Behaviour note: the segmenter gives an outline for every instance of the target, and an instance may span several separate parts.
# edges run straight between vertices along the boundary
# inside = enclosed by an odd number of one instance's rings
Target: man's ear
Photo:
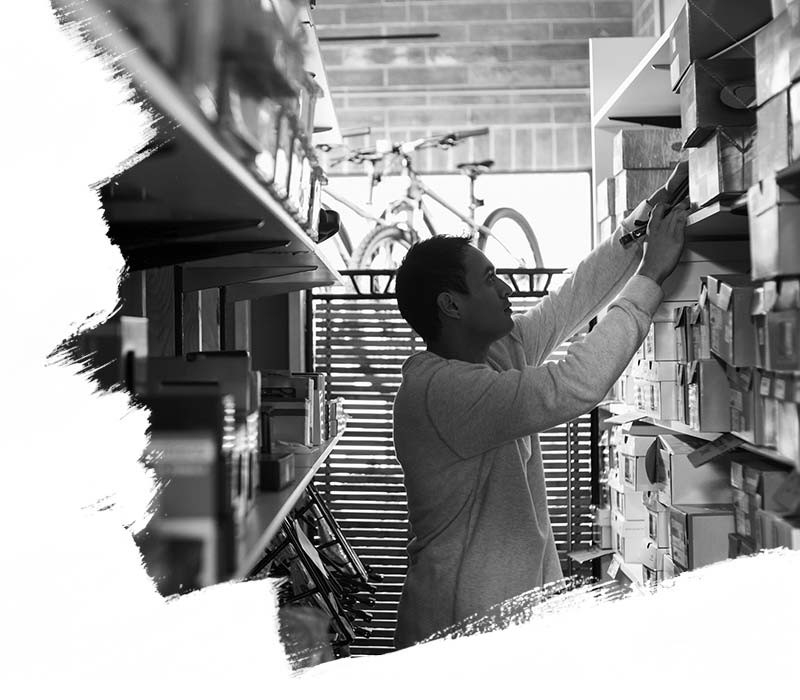
[[[437,297],[437,306],[440,312],[444,314],[445,316],[456,319],[460,318],[460,311],[458,301],[454,294],[448,291],[444,291],[439,293]]]

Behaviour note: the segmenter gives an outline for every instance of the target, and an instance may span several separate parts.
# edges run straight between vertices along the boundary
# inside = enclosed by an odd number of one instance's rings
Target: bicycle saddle
[[[457,164],[456,167],[469,177],[476,177],[481,174],[488,172],[495,162],[490,159],[478,162],[470,162]]]

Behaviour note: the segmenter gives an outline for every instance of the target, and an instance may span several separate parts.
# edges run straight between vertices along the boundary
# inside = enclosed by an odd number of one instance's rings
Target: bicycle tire
[[[404,231],[397,226],[391,225],[390,226],[378,227],[369,232],[357,247],[351,259],[350,269],[386,269],[386,265],[374,266],[375,259],[381,248],[392,241],[401,244],[407,251],[417,238],[416,234],[412,232],[410,243]],[[399,260],[395,266],[399,265]]]
[[[524,234],[533,256],[535,267],[543,268],[544,264],[537,238],[532,228],[524,216],[514,209],[507,207],[501,207],[491,212],[482,225],[490,230],[502,219],[508,219],[513,221],[522,230]],[[487,234],[479,231],[477,246],[481,252],[485,251],[488,238]]]

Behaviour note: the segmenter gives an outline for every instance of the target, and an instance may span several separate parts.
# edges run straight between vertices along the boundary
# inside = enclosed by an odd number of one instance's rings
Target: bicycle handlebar
[[[369,161],[375,163],[389,156],[407,154],[420,149],[434,147],[449,148],[468,138],[483,136],[489,134],[489,127],[465,130],[436,135],[407,142],[392,143],[388,150],[379,151],[374,148],[364,148],[355,150],[335,161],[334,166],[342,162],[347,161],[359,164]]]

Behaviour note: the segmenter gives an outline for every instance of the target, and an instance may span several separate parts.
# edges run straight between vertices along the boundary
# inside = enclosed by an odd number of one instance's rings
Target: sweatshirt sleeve
[[[638,239],[625,248],[619,242],[620,237],[634,227],[634,216],[629,216],[616,230],[612,236],[594,249],[578,265],[560,287],[527,312],[516,317],[517,325],[527,360],[529,364],[540,364],[565,340],[584,327],[618,295],[623,287],[634,274],[642,257],[642,243]],[[637,217],[646,217],[649,212],[649,206],[645,200],[635,210]]]
[[[627,365],[647,333],[652,316],[663,298],[663,291],[653,280],[636,274],[627,284],[604,317],[584,339],[572,345],[563,359],[538,366],[497,371],[485,365],[451,361],[433,374],[427,388],[426,405],[430,420],[441,438],[461,459],[469,459],[507,442],[551,428],[591,410],[605,395]]]

